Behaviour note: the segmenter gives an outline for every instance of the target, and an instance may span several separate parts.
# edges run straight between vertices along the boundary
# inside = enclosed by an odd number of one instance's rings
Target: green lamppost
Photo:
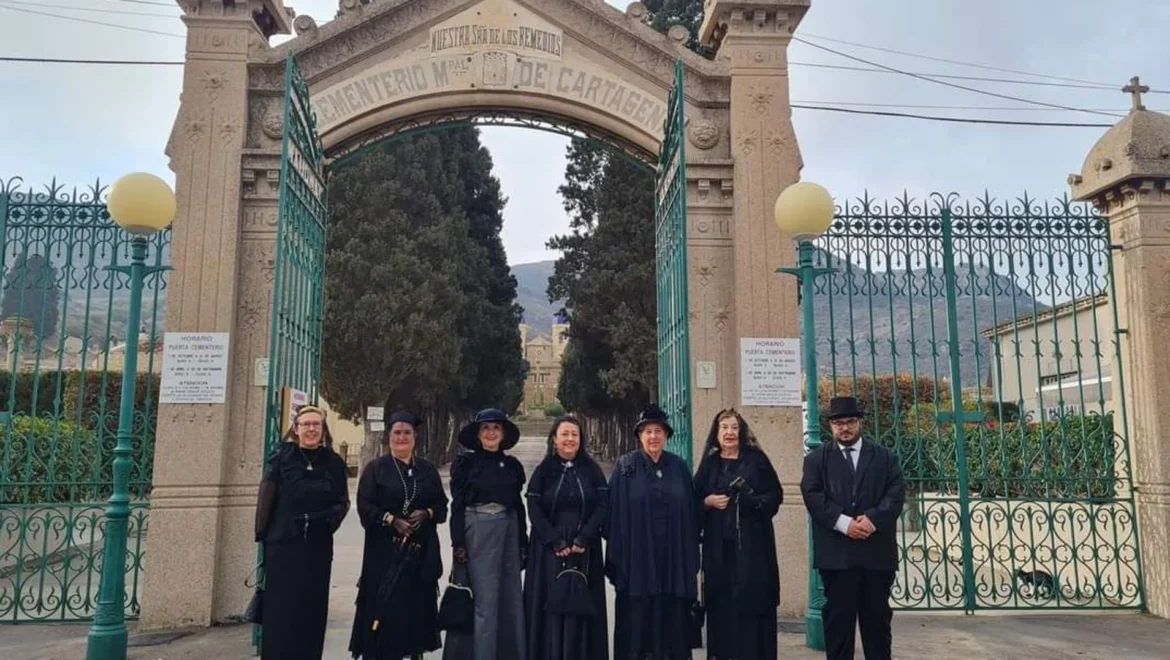
[[[822,186],[807,182],[798,182],[785,189],[777,198],[774,209],[774,218],[782,233],[797,242],[797,266],[793,268],[781,268],[777,271],[795,275],[800,285],[800,300],[802,315],[802,345],[806,378],[806,407],[805,440],[806,452],[821,446],[818,401],[814,309],[813,303],[814,281],[817,276],[833,272],[831,268],[818,268],[814,266],[814,247],[812,242],[827,230],[833,221],[834,209],[832,197]],[[808,601],[805,618],[806,630],[806,647],[817,650],[825,650],[822,610],[825,601],[823,586],[819,574],[812,567],[813,554],[810,518],[808,545],[809,568],[808,575]]]
[[[130,498],[128,481],[131,465],[134,407],[137,381],[138,331],[140,324],[142,292],[145,276],[167,268],[146,265],[148,238],[168,226],[176,215],[176,200],[171,188],[161,179],[148,173],[131,173],[115,182],[108,195],[107,208],[115,223],[131,235],[131,262],[129,266],[110,266],[109,270],[130,275],[130,295],[118,428],[113,465],[113,490],[105,513],[103,563],[95,617],[88,636],[86,660],[124,660],[127,655],[128,635],[124,616],[126,551]]]

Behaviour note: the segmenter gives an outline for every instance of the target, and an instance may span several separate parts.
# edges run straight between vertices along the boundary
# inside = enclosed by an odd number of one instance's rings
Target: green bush
[[[66,502],[99,501],[109,497],[112,480],[112,437],[105,441],[95,432],[67,421],[18,415],[5,423],[0,423],[0,504],[14,503],[31,504]]]
[[[969,491],[985,497],[1005,497],[1019,499],[1111,499],[1117,495],[1116,446],[1112,415],[1071,416],[1042,423],[1000,422],[987,414],[983,422],[963,424],[965,462]],[[959,491],[959,467],[955,425],[950,422],[939,424],[929,409],[918,407],[908,412],[905,432],[913,441],[914,451],[901,457],[904,465],[908,464],[907,479],[917,481],[919,489],[954,494]],[[964,401],[964,409],[978,408],[976,404]]]
[[[565,408],[559,403],[554,403],[544,407],[543,411],[545,416],[551,418],[556,418],[565,415]]]
[[[0,410],[16,414],[43,416],[54,412],[58,386],[58,381],[66,377],[69,372],[46,372],[20,371],[15,374],[6,370],[0,370]]]
[[[88,428],[103,429],[107,433],[116,434],[119,420],[122,378],[122,372],[87,371],[83,380],[81,371],[69,371],[66,376],[64,390],[64,417],[73,422],[79,422]],[[134,430],[135,435],[149,434],[152,438],[157,425],[157,418],[160,377],[157,373],[149,377],[145,374],[139,374],[136,388]]]

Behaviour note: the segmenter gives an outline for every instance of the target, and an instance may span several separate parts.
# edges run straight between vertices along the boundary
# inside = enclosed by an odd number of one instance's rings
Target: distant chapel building
[[[533,332],[534,336],[530,339],[530,326],[520,323],[520,332],[523,343],[523,358],[528,362],[528,370],[521,409],[525,412],[539,412],[547,406],[558,402],[557,391],[561,370],[561,361],[568,339],[569,325],[562,316],[557,316],[553,322],[551,339],[547,336]]]

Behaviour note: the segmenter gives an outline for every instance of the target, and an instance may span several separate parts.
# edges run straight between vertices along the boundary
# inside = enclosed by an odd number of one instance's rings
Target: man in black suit
[[[830,401],[829,417],[833,440],[811,451],[804,459],[801,492],[812,521],[814,565],[822,577],[826,599],[822,612],[826,644],[826,657],[830,660],[853,660],[856,626],[860,626],[865,660],[890,660],[892,610],[888,598],[897,568],[896,525],[903,506],[905,487],[898,459],[892,452],[861,436],[863,412],[854,397],[836,397]]]

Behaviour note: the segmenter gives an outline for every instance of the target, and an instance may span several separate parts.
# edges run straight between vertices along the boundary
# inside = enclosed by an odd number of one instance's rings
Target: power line
[[[0,62],[32,63],[45,64],[67,64],[100,65],[160,66],[183,66],[185,61],[123,60],[91,59],[47,58],[0,56]]]
[[[905,71],[842,52],[831,48],[810,42],[799,37],[792,37],[796,41],[870,66],[874,66],[907,76],[945,86],[985,95],[1029,104],[1085,113],[1117,117],[1123,116],[1115,113],[1108,113],[1039,101],[1022,97],[1008,95],[940,80],[929,76]]]
[[[891,103],[852,101],[826,100],[799,100],[793,99],[791,103],[799,103],[825,105],[872,107],[880,107],[914,109],[994,111],[1027,112],[1059,112],[1056,110],[1044,107],[969,105],[925,104]],[[1101,112],[1115,112],[1118,108],[1092,108]],[[1161,110],[1152,110],[1158,112]]]
[[[1010,73],[1075,83],[1081,83],[1109,89],[1114,89],[1115,85],[1101,82],[1036,73],[1020,70],[997,67],[970,62],[950,59],[854,42],[811,34],[803,31],[801,36],[815,40],[823,41],[916,58],[932,61],[1006,73]]]
[[[1003,120],[975,118],[951,117],[884,111],[863,110],[848,108],[824,106],[816,106],[792,103],[791,107],[797,109],[834,112],[858,115],[865,115],[914,119],[954,123],[1019,126],[1074,128],[1110,128],[1112,124],[1094,123],[1049,122]]]
[[[1076,84],[1025,80],[935,73],[905,72],[917,75],[928,76],[933,78],[1034,86],[1082,89],[1101,91],[1115,91],[1120,89],[1114,86]],[[805,67],[871,73],[894,74],[900,74],[904,72],[879,68],[804,62],[789,60],[789,66]],[[1151,90],[1146,93],[1170,94],[1170,90]]]
[[[130,26],[114,23],[109,23],[51,13],[16,7],[9,5],[0,4],[0,10],[6,10],[31,14],[88,24],[117,28],[126,30],[173,37],[184,38],[184,35]]]
[[[37,2],[6,0],[0,0],[0,5],[8,6],[14,8],[20,6],[29,6],[86,12],[122,15],[127,15],[173,19],[179,18],[177,14],[166,14],[159,12],[145,12],[82,7],[52,4]]]
[[[135,4],[162,6],[173,8],[178,6],[172,3],[154,1],[150,0],[116,0],[118,1]]]

